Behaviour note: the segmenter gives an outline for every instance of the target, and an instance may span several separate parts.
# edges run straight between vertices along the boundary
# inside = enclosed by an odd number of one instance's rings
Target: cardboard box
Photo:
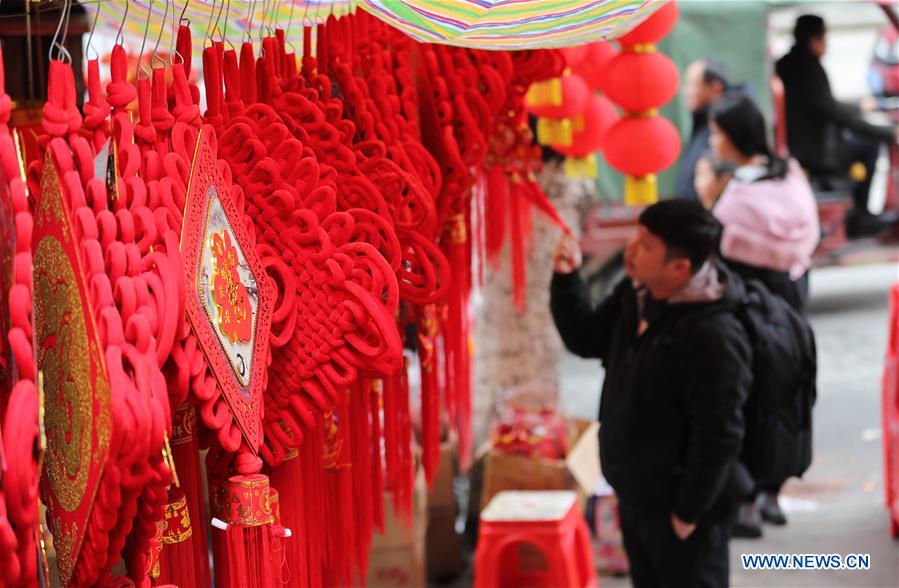
[[[425,574],[425,543],[428,518],[427,503],[428,492],[423,471],[419,470],[415,480],[413,492],[412,526],[407,525],[407,521],[394,512],[392,493],[385,493],[385,532],[382,536],[376,532],[373,537],[366,583],[369,588],[419,588],[426,585]]]
[[[483,481],[480,503],[482,510],[496,494],[505,490],[574,490],[578,495],[578,502],[583,509],[600,476],[598,436],[599,425],[596,421],[568,420],[568,455],[563,459],[549,459],[507,454],[491,449],[485,454]]]

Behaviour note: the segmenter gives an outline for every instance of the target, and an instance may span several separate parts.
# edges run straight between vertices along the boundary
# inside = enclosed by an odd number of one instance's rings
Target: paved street
[[[898,274],[894,266],[877,265],[816,270],[812,275],[811,318],[817,334],[819,350],[819,399],[815,411],[815,461],[803,481],[790,482],[783,492],[791,524],[780,529],[767,528],[763,540],[732,542],[732,585],[741,587],[762,586],[789,588],[803,586],[828,587],[896,587],[899,583],[899,543],[890,539],[887,514],[883,504],[883,478],[880,427],[880,378],[887,334],[887,290]],[[866,553],[871,555],[871,570],[864,572],[752,572],[741,569],[740,553]],[[571,414],[595,418],[601,376],[597,364],[568,356],[564,367],[563,404]],[[627,579],[602,578],[603,588],[631,585]]]

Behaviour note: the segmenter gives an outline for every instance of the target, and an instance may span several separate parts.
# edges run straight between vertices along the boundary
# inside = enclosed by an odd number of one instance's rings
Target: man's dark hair
[[[796,21],[793,31],[793,35],[797,46],[802,48],[806,48],[810,40],[823,36],[826,32],[825,21],[819,16],[810,14],[806,14],[799,17]]]
[[[706,58],[702,59],[703,67],[703,82],[708,85],[715,83],[720,83],[724,91],[729,90],[731,85],[728,71],[722,62],[714,58]]]
[[[685,258],[689,260],[692,273],[698,272],[705,262],[713,258],[717,253],[722,233],[722,225],[699,201],[690,199],[673,199],[660,202],[646,208],[639,217],[639,223],[651,233],[661,239],[665,243],[667,259]]]

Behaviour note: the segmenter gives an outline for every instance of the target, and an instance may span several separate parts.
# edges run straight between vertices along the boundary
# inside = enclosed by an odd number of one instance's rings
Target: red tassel
[[[439,385],[436,341],[439,325],[437,310],[435,305],[428,305],[422,309],[418,324],[418,350],[421,367],[422,436],[423,454],[423,465],[428,485],[432,489],[439,464],[440,440],[440,389]]]
[[[508,182],[505,172],[501,166],[495,165],[488,170],[487,183],[487,194],[485,208],[486,251],[488,260],[493,268],[497,268],[499,263],[499,257],[505,238],[506,204],[508,200]]]
[[[521,193],[529,199],[538,209],[567,234],[572,234],[572,230],[560,215],[539,185],[532,181],[528,181],[521,185]]]
[[[273,488],[278,490],[279,500],[280,525],[291,531],[291,536],[282,540],[282,553],[281,562],[275,562],[279,567],[280,584],[288,586],[311,586],[308,575],[309,563],[307,556],[307,537],[305,514],[309,507],[305,499],[305,482],[297,450],[293,450],[279,467],[273,469],[270,474],[270,482]]]
[[[374,522],[372,508],[373,497],[372,454],[379,446],[374,446],[371,442],[371,432],[370,419],[371,415],[369,391],[360,380],[354,386],[351,393],[349,408],[350,449],[352,468],[353,509],[355,514],[354,524],[357,530],[356,541],[356,558],[358,578],[366,578],[369,553]],[[382,499],[379,494],[376,499]]]
[[[245,104],[249,105],[254,104],[257,100],[256,63],[252,43],[244,43],[241,48],[239,69],[241,78],[241,96]]]
[[[471,459],[471,423],[469,325],[468,309],[470,282],[470,262],[465,215],[454,215],[450,220],[445,237],[445,246],[448,260],[452,270],[453,280],[447,306],[447,316],[444,331],[445,343],[447,396],[452,396],[455,404],[455,422],[459,437],[460,462],[463,469],[468,469]]]
[[[513,180],[510,189],[511,227],[511,252],[511,264],[513,287],[513,300],[520,313],[526,309],[526,286],[525,223],[526,207],[526,202],[521,192],[519,182]]]
[[[348,586],[352,584],[353,563],[356,558],[356,533],[353,494],[353,486],[348,407],[346,402],[342,402],[331,412],[325,415],[323,428],[324,436],[323,450],[326,487],[325,499],[327,519],[326,532],[327,564],[325,568],[325,586]]]
[[[220,556],[216,561],[215,576],[217,587],[268,588],[276,585],[278,579],[273,554],[274,533],[273,528],[274,521],[269,498],[269,480],[262,473],[245,476],[232,476],[225,485],[225,499],[228,509],[226,521],[214,520],[213,541],[220,544],[217,551]]]
[[[372,449],[372,516],[374,527],[382,534],[385,529],[385,517],[383,496],[385,491],[384,470],[384,463],[382,446],[383,430],[382,423],[383,401],[383,381],[363,379],[363,389],[369,391],[371,419],[371,430],[370,445]]]
[[[190,585],[202,588],[210,586],[211,578],[208,554],[207,518],[202,483],[200,476],[201,469],[198,440],[195,434],[196,412],[193,405],[185,403],[176,408],[174,415],[173,436],[170,444],[181,488],[176,493],[184,497],[186,515],[189,521],[190,535],[173,542],[167,540],[165,530],[163,537],[164,546],[160,556],[158,584]],[[166,517],[170,515],[177,498],[170,493],[169,502],[166,508]]]

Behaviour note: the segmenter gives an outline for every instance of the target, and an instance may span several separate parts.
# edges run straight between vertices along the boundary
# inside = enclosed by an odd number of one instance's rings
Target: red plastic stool
[[[481,514],[474,572],[474,588],[510,588],[520,586],[535,586],[581,588],[599,588],[593,561],[589,532],[576,501],[576,493],[568,491],[506,491],[496,495]]]

